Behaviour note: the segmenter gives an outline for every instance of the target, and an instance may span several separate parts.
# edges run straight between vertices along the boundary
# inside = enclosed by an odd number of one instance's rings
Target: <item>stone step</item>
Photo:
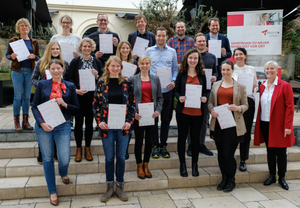
[[[4,159],[0,160],[0,177],[15,177],[38,176],[44,176],[43,166],[38,164],[35,158],[15,158],[13,159]],[[94,160],[90,162],[83,158],[82,162],[78,163],[74,161],[74,156],[72,156],[70,161],[69,168],[69,174],[76,174],[99,173],[105,173],[105,155],[94,155]],[[170,152],[170,158],[165,158],[151,159],[148,167],[152,170],[163,169],[170,169],[179,168],[180,163],[176,152]],[[247,161],[247,165],[252,164],[258,164],[267,163],[267,154],[265,148],[250,148],[249,158]],[[198,166],[203,168],[210,167],[214,167],[218,166],[217,155],[217,150],[212,150],[215,154],[212,156],[207,156],[203,154],[199,154]],[[287,155],[287,159],[289,162],[300,161],[300,148],[295,146],[295,147],[288,148]],[[135,158],[134,154],[130,154],[129,160],[126,160],[125,171],[135,171],[137,167]],[[240,152],[237,150],[235,154],[236,161],[239,165],[240,159]],[[191,157],[186,156],[187,167],[191,167]],[[58,173],[58,164],[59,163],[55,162],[56,169],[56,173]]]
[[[137,176],[135,171],[129,171],[125,172],[125,191],[134,191],[157,190],[173,188],[183,188],[216,185],[221,182],[221,174],[218,167],[205,167],[203,168],[199,168],[200,177],[193,177],[190,168],[188,168],[188,177],[184,178],[180,176],[178,168],[174,169],[166,169],[152,170],[153,178],[141,180]],[[49,196],[44,176],[33,176],[30,177],[0,178],[0,200],[7,199],[17,199],[28,198],[47,197]],[[85,174],[69,175],[71,183],[68,185],[63,184],[59,176],[56,176],[56,180],[58,195],[61,196],[82,195],[104,193],[106,190],[105,173],[91,173],[89,174]],[[249,183],[258,182],[260,183],[267,179],[269,172],[266,164],[249,164],[246,172],[237,171],[236,176],[236,183]],[[289,162],[287,168],[286,179],[300,179],[300,162]],[[278,190],[282,191],[278,184],[272,184],[271,187],[265,187],[274,190],[278,186]]]

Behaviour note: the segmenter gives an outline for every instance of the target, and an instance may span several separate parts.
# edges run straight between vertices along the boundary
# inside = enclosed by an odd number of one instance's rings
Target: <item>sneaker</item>
[[[209,156],[213,156],[213,152],[212,152],[209,150],[207,148],[204,144],[202,147],[201,145],[199,152]]]
[[[170,155],[166,148],[166,145],[165,145],[160,149],[160,153],[161,153],[163,158],[170,158]]]
[[[152,158],[156,159],[159,158],[159,148],[156,146],[154,146],[152,150]]]
[[[243,172],[244,172],[248,169],[247,168],[245,161],[241,161],[240,163],[239,170]]]

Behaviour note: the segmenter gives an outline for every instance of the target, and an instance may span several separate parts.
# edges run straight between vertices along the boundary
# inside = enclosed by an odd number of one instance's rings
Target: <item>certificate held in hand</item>
[[[214,106],[214,111],[220,115],[217,118],[221,129],[225,129],[237,126],[231,111],[228,108],[228,103],[223,105],[222,105],[215,107]]]
[[[126,105],[124,104],[109,104],[108,109],[108,121],[107,126],[108,124],[109,129],[122,129],[125,123],[126,109]]]
[[[74,57],[73,54],[74,49],[74,45],[72,43],[64,42],[60,42],[61,50],[62,55],[63,59],[69,63],[71,62]]]
[[[99,51],[104,53],[105,54],[113,54],[113,35],[111,34],[99,34]]]
[[[138,106],[138,114],[142,116],[140,120],[139,121],[139,126],[149,126],[154,125],[154,118],[152,116],[154,112],[154,103],[152,102],[150,103],[139,103]]]
[[[247,73],[239,73],[238,75],[238,79],[237,81],[245,85],[246,87],[247,96],[248,95],[252,95],[253,88],[254,76],[253,74]]]
[[[122,71],[122,75],[125,77],[129,77],[133,76],[137,67],[136,65],[123,61],[122,62],[123,67]]]
[[[208,42],[209,50],[208,52],[213,54],[217,57],[215,58],[221,58],[221,45],[222,41],[220,40],[209,40]]]
[[[211,90],[211,86],[212,82],[211,84],[212,73],[212,69],[204,69],[206,78],[206,86],[207,90]]]
[[[186,96],[184,107],[192,108],[196,108],[200,109],[201,108],[201,104],[202,86],[200,85],[186,84],[185,98]]]
[[[157,67],[156,75],[158,76],[160,81],[161,85],[162,88],[166,88],[166,87],[171,81],[171,68],[169,67]]]
[[[30,53],[23,39],[21,39],[10,43],[9,44],[11,47],[13,51],[13,52],[17,54],[17,57],[16,57],[19,63],[20,62],[26,60],[27,58],[30,54]]]
[[[137,37],[133,48],[132,54],[135,54],[139,56],[139,57],[145,54],[145,50],[146,52],[145,48],[148,47],[149,42],[150,41],[139,37]]]
[[[91,70],[87,69],[83,69],[78,71],[79,73],[79,79],[80,89],[82,90],[91,91],[95,91],[95,77],[92,73]]]

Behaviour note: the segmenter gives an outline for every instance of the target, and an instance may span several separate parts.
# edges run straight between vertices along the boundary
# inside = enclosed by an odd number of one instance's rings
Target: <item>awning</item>
[[[118,16],[118,17],[130,20],[134,20],[134,17],[138,15],[139,14],[131,13],[117,13],[116,16]]]

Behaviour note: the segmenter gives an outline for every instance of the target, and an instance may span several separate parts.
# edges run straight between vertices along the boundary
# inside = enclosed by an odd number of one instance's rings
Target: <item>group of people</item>
[[[23,18],[16,23],[16,31],[21,35],[12,38],[10,42],[23,39],[30,53],[26,60],[19,62],[10,45],[6,55],[12,62],[11,68],[14,87],[14,111],[15,131],[20,132],[24,129],[34,129],[28,122],[28,115],[32,84],[36,87],[31,109],[36,121],[35,130],[40,150],[38,161],[43,164],[51,204],[55,206],[59,204],[55,182],[54,159],[58,160],[59,174],[64,184],[69,184],[68,170],[70,154],[71,122],[75,116],[74,133],[77,147],[75,161],[81,163],[83,152],[82,144],[83,136],[83,123],[85,123],[85,141],[84,158],[88,161],[92,161],[91,144],[93,133],[93,119],[95,118],[102,140],[105,157],[105,166],[107,190],[101,197],[101,202],[107,202],[114,193],[123,201],[127,201],[128,197],[124,191],[125,159],[129,157],[128,147],[133,129],[135,134],[135,145],[134,150],[137,166],[137,177],[143,179],[153,177],[148,167],[150,158],[170,157],[167,147],[167,143],[170,121],[173,115],[174,97],[178,100],[175,112],[178,129],[178,138],[177,147],[180,163],[179,172],[182,177],[188,176],[185,154],[192,157],[192,176],[199,177],[198,164],[199,152],[212,157],[213,153],[204,145],[208,125],[217,148],[219,166],[223,179],[216,189],[228,192],[234,190],[237,165],[234,154],[240,144],[240,158],[239,171],[247,171],[246,161],[248,158],[255,107],[254,93],[258,90],[255,67],[246,65],[247,51],[243,48],[236,48],[233,53],[236,65],[227,59],[232,55],[228,38],[220,33],[220,21],[216,18],[209,19],[210,34],[197,33],[193,39],[185,35],[185,23],[180,21],[176,25],[176,36],[169,39],[165,27],[158,27],[155,34],[146,30],[147,21],[144,15],[137,15],[134,20],[138,30],[128,35],[128,41],[119,39],[118,35],[108,30],[109,21],[106,14],[98,14],[97,19],[99,30],[82,39],[72,33],[72,18],[65,14],[60,20],[63,32],[52,37],[41,59],[37,41],[29,37],[30,25],[27,19]],[[294,145],[293,122],[294,105],[291,85],[277,78],[278,66],[276,62],[270,61],[265,64],[266,82],[259,87],[260,99],[255,131],[254,144],[266,143],[270,175],[263,185],[269,185],[276,182],[276,162],[278,166],[279,183],[285,190],[289,188],[285,180],[287,162],[286,157],[286,148]],[[37,106],[54,98],[67,122],[53,128],[45,122]],[[124,124],[121,129],[110,129],[108,125],[109,104],[126,104],[126,112]],[[219,115],[213,108],[227,103],[229,108],[237,125],[223,130],[217,120]],[[185,107],[187,85],[201,85],[200,108]],[[153,115],[154,125],[140,126],[139,121],[142,117],[138,111],[140,103],[153,103],[154,109]],[[79,70],[90,70],[95,78],[96,91],[80,90]],[[112,34],[113,54],[107,54],[99,51],[99,34]],[[138,37],[150,40],[144,55],[139,57],[131,52]],[[237,80],[239,73],[248,73],[254,75],[252,93],[247,95],[246,86]],[[74,44],[73,60],[69,63],[62,58],[61,41]],[[208,51],[208,40],[222,40],[221,58],[217,58]],[[158,66],[171,71],[170,81],[166,86],[162,86],[157,71]],[[123,66],[122,61],[137,65],[134,75],[130,77],[123,77],[122,72]],[[212,69],[212,79],[207,80],[204,69]],[[23,115],[22,128],[19,122],[21,103]],[[161,117],[160,136],[158,129],[158,117]],[[207,89],[208,80],[212,83],[211,89]],[[144,136],[145,140],[144,155],[142,149]],[[47,77],[46,69],[51,74],[52,78]],[[186,151],[186,139],[189,145]],[[116,171],[114,164],[116,156]],[[209,126],[209,112],[211,119]]]

